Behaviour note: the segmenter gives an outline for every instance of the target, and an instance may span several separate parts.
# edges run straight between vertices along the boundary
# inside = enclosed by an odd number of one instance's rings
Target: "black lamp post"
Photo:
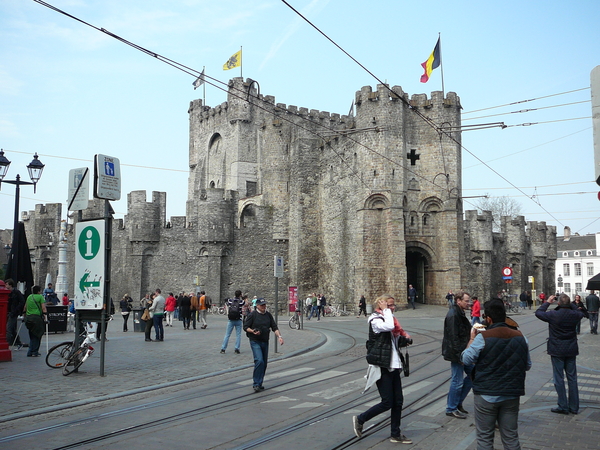
[[[15,180],[4,180],[11,163],[4,155],[4,151],[0,148],[0,189],[2,182],[15,185],[16,187],[15,200],[14,219],[13,238],[10,257],[12,261],[12,267],[15,284],[19,283],[18,276],[18,270],[19,226],[20,185],[34,185],[34,194],[36,191],[36,185],[41,177],[44,167],[41,161],[39,161],[37,153],[34,154],[34,158],[27,167],[31,181],[32,182],[22,181],[18,173]]]

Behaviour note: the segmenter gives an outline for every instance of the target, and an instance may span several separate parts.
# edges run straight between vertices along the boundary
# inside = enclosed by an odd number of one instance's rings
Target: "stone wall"
[[[146,192],[136,190],[128,195],[128,212],[124,219],[113,222],[112,274],[111,293],[115,300],[127,293],[136,299],[159,286],[164,292],[206,290],[216,301],[231,296],[235,290],[272,299],[274,294],[273,256],[284,256],[286,274],[279,282],[279,299],[285,300],[288,286],[297,286],[300,299],[312,292],[324,293],[331,302],[354,307],[360,294],[369,299],[386,292],[405,305],[407,284],[416,285],[420,302],[444,304],[446,291],[465,287],[483,298],[498,288],[497,278],[503,264],[514,264],[516,277],[514,287],[522,288],[532,270],[543,280],[552,280],[555,251],[555,230],[541,222],[525,222],[523,217],[503,220],[501,233],[492,233],[490,215],[467,211],[463,221],[460,133],[447,131],[460,126],[460,100],[456,93],[408,96],[399,86],[362,87],[355,95],[355,114],[348,116],[277,103],[274,97],[259,95],[257,82],[236,78],[230,81],[227,102],[212,108],[197,100],[190,102],[189,177],[185,217],[166,218],[166,193],[153,192],[151,201],[146,202]],[[57,249],[50,243],[60,224],[60,205],[39,206],[27,215],[27,231],[36,260],[36,278],[45,278],[45,272],[55,275]],[[104,203],[95,200],[83,214],[84,220],[103,217]],[[69,229],[69,281],[73,278],[72,228]]]

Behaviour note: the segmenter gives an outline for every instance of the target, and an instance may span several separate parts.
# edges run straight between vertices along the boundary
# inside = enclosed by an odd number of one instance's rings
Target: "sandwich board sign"
[[[105,220],[96,220],[95,221],[79,222],[76,224],[75,267],[75,278],[74,282],[75,290],[75,308],[78,310],[101,310],[103,307],[104,296],[105,262]]]

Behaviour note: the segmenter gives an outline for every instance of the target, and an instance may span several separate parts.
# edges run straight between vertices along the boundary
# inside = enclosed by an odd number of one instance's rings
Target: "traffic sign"
[[[283,277],[284,273],[284,262],[283,257],[278,256],[274,256],[274,277],[280,278]]]
[[[95,155],[94,192],[94,197],[107,200],[120,200],[121,194],[121,185],[120,162],[118,158],[100,154]]]
[[[89,195],[89,169],[85,166],[84,168],[70,169],[69,174],[68,195],[67,206],[69,211],[77,211],[86,209],[88,207]]]
[[[502,269],[502,273],[504,277],[512,277],[513,272],[512,268],[511,268],[507,266]]]
[[[75,308],[79,310],[99,310],[103,308],[104,292],[105,248],[105,220],[95,220],[97,221],[82,222],[76,223],[75,268]]]

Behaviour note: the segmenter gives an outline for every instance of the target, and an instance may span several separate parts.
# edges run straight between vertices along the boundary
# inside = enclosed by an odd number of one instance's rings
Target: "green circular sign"
[[[81,256],[86,260],[90,260],[96,257],[100,249],[100,245],[101,241],[100,235],[97,229],[92,226],[88,226],[81,233],[78,240],[78,250]]]

